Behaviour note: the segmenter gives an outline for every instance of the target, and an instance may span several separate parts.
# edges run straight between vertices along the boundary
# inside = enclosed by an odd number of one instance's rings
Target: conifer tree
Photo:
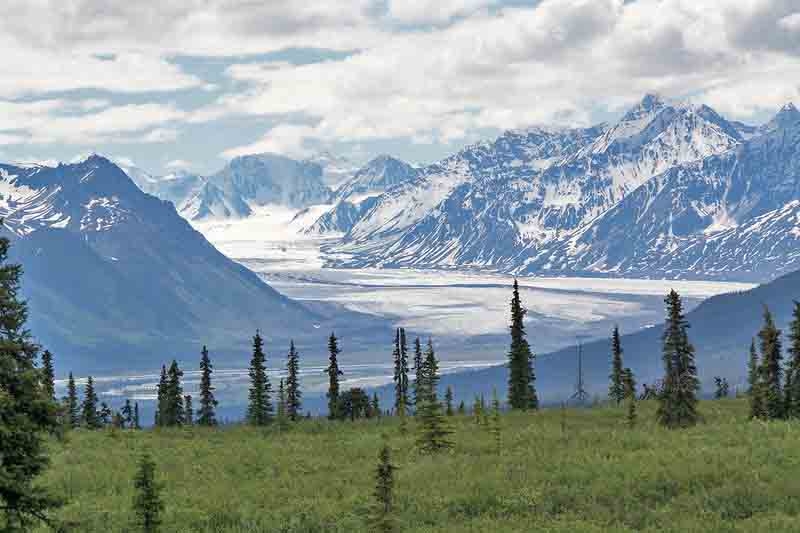
[[[628,367],[625,367],[622,372],[623,398],[631,396],[636,397],[636,383],[634,375],[632,369]]]
[[[111,424],[112,418],[112,411],[109,405],[105,402],[100,402],[100,408],[98,414],[98,419],[99,417],[101,427],[105,427]]]
[[[181,380],[183,373],[178,366],[177,361],[173,359],[167,372],[167,383],[164,401],[164,410],[161,414],[163,426],[178,426],[183,425],[185,413],[183,390]]]
[[[94,382],[92,376],[88,376],[87,381],[85,386],[84,397],[82,405],[82,421],[85,426],[90,429],[97,429],[101,427],[101,422],[98,410],[98,398],[94,386]]]
[[[788,336],[789,342],[788,352],[789,358],[789,366],[787,372],[786,387],[786,400],[787,416],[791,418],[800,418],[800,302],[795,301],[793,311],[792,319],[789,326],[789,332]]]
[[[626,400],[627,404],[627,413],[626,420],[628,427],[632,429],[635,427],[637,419],[636,406],[637,401],[635,394],[633,395],[629,395]]]
[[[125,403],[121,411],[121,428],[133,428],[133,408],[130,399],[126,399]]]
[[[67,403],[66,401],[67,418],[72,429],[79,427],[81,420],[79,403],[76,384],[72,373],[70,371],[67,388]]]
[[[405,416],[409,404],[408,397],[408,368],[407,349],[405,332],[404,328],[398,328],[396,332],[395,341],[395,346],[393,354],[394,360],[395,403],[394,408],[398,416]]]
[[[764,406],[763,407],[768,419],[778,419],[784,416],[784,403],[782,391],[782,358],[781,331],[776,327],[772,314],[765,305],[764,312],[764,324],[759,334],[761,353],[761,382]]]
[[[751,342],[748,364],[748,396],[750,411],[750,418],[766,418],[766,413],[764,409],[763,394],[763,388],[761,384],[761,367],[754,338]]]
[[[329,364],[325,371],[329,379],[329,385],[327,394],[328,402],[328,419],[335,420],[341,418],[339,410],[340,405],[339,378],[344,373],[339,369],[338,358],[341,351],[338,345],[338,340],[333,332],[331,334],[328,342],[329,360]]]
[[[492,397],[492,418],[490,428],[495,444],[495,452],[500,455],[501,452],[501,427],[500,406],[500,402],[495,388]]]
[[[253,339],[253,354],[250,364],[249,375],[251,382],[249,393],[249,402],[247,412],[247,419],[250,424],[256,426],[263,426],[268,424],[272,421],[273,409],[271,398],[271,387],[266,370],[266,357],[263,350],[263,340],[258,330]]]
[[[45,350],[42,355],[42,384],[44,393],[46,394],[48,398],[55,402],[55,379],[52,353],[49,350]]]
[[[168,409],[167,405],[168,389],[167,370],[165,365],[162,366],[159,382],[157,386],[157,403],[155,415],[155,425],[160,427],[165,426],[166,416]]]
[[[299,354],[292,339],[290,346],[287,362],[286,395],[286,410],[288,419],[294,422],[300,419],[302,408],[302,394],[300,389],[299,376]]]
[[[372,530],[383,533],[390,533],[397,530],[393,512],[394,473],[396,468],[391,462],[390,450],[388,444],[384,444],[379,455],[379,462],[376,474],[376,486],[374,494],[376,503],[372,518]]]
[[[697,404],[697,394],[699,387],[695,362],[694,348],[689,341],[687,332],[689,325],[684,316],[681,298],[673,289],[665,299],[667,310],[667,317],[663,335],[663,358],[665,374],[657,415],[660,423],[669,428],[689,427],[698,422]]]
[[[420,432],[417,443],[422,452],[433,453],[451,448],[453,443],[448,440],[451,432],[445,421],[441,411],[441,406],[437,396],[437,387],[439,379],[438,372],[438,362],[436,358],[432,340],[429,339],[423,365],[425,381],[423,400],[417,416],[420,420]]]
[[[473,412],[474,419],[477,425],[481,424],[483,420],[483,410],[481,398],[477,394],[474,400],[472,412]]]
[[[509,360],[509,381],[508,394],[509,406],[513,409],[525,410],[538,408],[538,399],[535,387],[535,374],[533,368],[534,357],[527,340],[524,324],[524,319],[526,311],[522,306],[517,279],[514,280],[513,295],[511,302],[511,344],[508,356]]]
[[[454,398],[453,397],[453,390],[449,385],[446,389],[444,399],[445,397],[445,414],[448,416],[454,416],[453,402]]]
[[[457,411],[458,415],[465,415],[466,413],[466,408],[465,403],[462,399],[459,403]]]
[[[192,402],[192,395],[185,395],[183,399],[184,406],[183,423],[185,425],[190,426],[194,425],[194,412]]]
[[[729,395],[729,384],[726,378],[723,378],[719,376],[715,376],[714,379],[715,385],[715,389],[714,398],[719,400],[720,399],[727,398]]]
[[[201,353],[201,358],[200,367],[201,371],[200,390],[200,407],[197,413],[197,424],[202,426],[209,427],[217,425],[216,415],[215,410],[218,404],[214,394],[215,389],[212,385],[211,376],[213,372],[213,367],[207,347],[203,346]]]
[[[140,460],[137,473],[134,480],[135,493],[133,505],[137,525],[143,533],[155,533],[159,530],[161,523],[161,515],[164,505],[160,495],[161,489],[155,478],[155,464],[149,454],[144,454]]]
[[[373,394],[372,402],[372,406],[373,416],[377,417],[381,417],[381,412],[379,400],[377,393]]]
[[[615,325],[612,335],[612,368],[610,376],[609,396],[610,400],[614,402],[619,406],[625,397],[625,390],[623,380],[623,367],[622,352],[619,330]]]
[[[413,399],[415,410],[418,408],[419,400],[421,396],[420,388],[424,386],[423,366],[424,358],[420,339],[417,337],[414,342],[414,351],[413,368],[415,375],[413,386]]]
[[[58,408],[49,391],[44,390],[41,373],[36,366],[39,348],[32,340],[26,328],[27,306],[19,294],[22,271],[21,266],[7,263],[10,241],[4,237],[0,239],[0,511],[0,531],[28,531],[34,528],[30,519],[43,519],[48,523],[47,512],[56,502],[43,493],[42,488],[33,486],[33,481],[47,466],[45,435],[58,429],[59,423],[57,416]]]
[[[280,379],[279,383],[277,413],[277,421],[279,429],[284,429],[287,425],[288,420],[287,411],[287,397],[284,379]]]
[[[138,402],[134,402],[133,421],[133,429],[137,430],[141,430],[140,418],[139,411]]]

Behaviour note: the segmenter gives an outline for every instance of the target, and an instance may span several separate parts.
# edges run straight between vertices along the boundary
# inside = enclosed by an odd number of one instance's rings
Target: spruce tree
[[[268,424],[272,421],[273,409],[271,398],[271,387],[266,370],[266,357],[263,350],[263,340],[258,330],[253,339],[253,352],[250,364],[249,375],[251,382],[249,393],[249,402],[247,412],[247,419],[250,424],[256,426],[263,426]]]
[[[168,410],[167,402],[168,394],[168,389],[167,370],[165,365],[162,366],[159,382],[157,386],[157,403],[155,415],[155,425],[160,427],[166,425],[165,423],[167,419],[166,414]]]
[[[99,429],[102,425],[98,410],[98,398],[94,386],[94,382],[92,376],[88,376],[87,381],[85,386],[84,397],[81,410],[82,414],[82,421],[84,426],[90,429]]]
[[[391,462],[390,450],[388,444],[384,444],[379,455],[379,462],[376,474],[376,486],[374,494],[375,500],[375,507],[372,518],[371,529],[382,533],[389,533],[397,530],[393,510],[394,473],[396,468]]]
[[[133,429],[137,430],[141,430],[142,428],[140,422],[140,416],[139,411],[138,402],[134,402],[133,423]]]
[[[329,379],[329,385],[327,394],[328,402],[328,419],[335,420],[341,418],[339,411],[340,405],[339,378],[344,373],[339,369],[338,358],[341,351],[338,345],[338,340],[333,332],[331,334],[328,342],[329,360],[329,364],[325,371]]]
[[[480,396],[476,395],[474,401],[472,410],[474,419],[477,425],[481,424],[483,420],[483,403]]]
[[[197,413],[197,424],[202,426],[209,427],[217,425],[216,415],[215,410],[218,404],[214,394],[215,389],[212,385],[211,376],[213,372],[213,367],[207,347],[203,346],[201,353],[201,358],[200,367],[201,371],[200,390],[200,407]]]
[[[72,429],[79,427],[81,420],[79,403],[76,384],[72,373],[70,371],[67,388],[67,400],[66,404],[67,412],[67,418]]]
[[[788,336],[789,342],[788,352],[789,358],[789,364],[787,372],[786,387],[786,400],[787,416],[791,418],[800,418],[800,302],[795,301],[793,311],[792,319],[790,323]]]
[[[183,400],[184,404],[183,424],[189,426],[194,425],[194,412],[192,402],[192,395],[185,395]]]
[[[768,419],[778,419],[784,416],[784,403],[782,391],[782,358],[781,331],[776,327],[772,314],[765,305],[764,312],[764,324],[759,334],[761,353],[761,382],[764,404],[763,408]]]
[[[55,379],[52,353],[49,350],[45,350],[42,355],[42,366],[41,370],[42,374],[42,385],[44,393],[46,394],[48,398],[55,402]]]
[[[445,421],[441,411],[441,406],[437,396],[437,387],[439,379],[438,372],[438,362],[436,358],[432,340],[428,340],[423,366],[425,381],[424,393],[418,414],[420,433],[416,442],[423,453],[433,453],[451,448],[453,443],[448,440],[451,432]]]
[[[164,410],[161,414],[163,426],[178,426],[183,425],[185,412],[183,390],[181,380],[183,373],[178,366],[177,361],[173,359],[167,372],[167,383],[164,401]]]
[[[33,487],[33,481],[46,467],[48,462],[45,444],[46,434],[58,429],[58,407],[49,391],[43,386],[42,374],[36,366],[39,348],[32,340],[26,328],[27,306],[19,294],[22,271],[21,266],[7,263],[10,241],[3,237],[0,241],[0,511],[0,531],[28,531],[32,529],[31,519],[47,519],[47,510],[56,503],[44,494],[41,487]]]
[[[373,394],[372,402],[372,406],[373,416],[377,417],[381,417],[381,412],[379,400],[377,393]]]
[[[490,430],[494,440],[495,448],[495,452],[500,455],[501,451],[501,429],[500,402],[495,388],[492,397],[492,416]]]
[[[636,383],[634,375],[632,369],[628,367],[625,367],[622,372],[623,399],[631,396],[635,398],[636,394]]]
[[[302,405],[302,395],[299,380],[299,354],[292,339],[290,346],[287,361],[286,396],[286,410],[288,419],[293,422],[297,421],[301,417]]]
[[[715,387],[714,398],[719,400],[729,397],[729,384],[726,378],[723,378],[719,376],[714,376]]]
[[[623,367],[622,352],[619,330],[615,325],[612,335],[612,368],[610,376],[609,396],[610,400],[614,402],[619,406],[625,397],[625,390],[623,380]]]
[[[538,408],[538,399],[535,387],[535,374],[533,368],[534,357],[527,340],[524,324],[524,319],[526,312],[522,305],[517,279],[514,279],[513,294],[511,302],[511,344],[508,356],[509,360],[509,379],[508,394],[509,406],[513,409],[525,410]]]
[[[155,478],[155,464],[149,454],[145,454],[141,457],[134,481],[135,493],[133,505],[137,525],[143,533],[155,533],[159,530],[161,523],[161,515],[164,505],[160,495],[161,489]]]
[[[126,399],[125,403],[121,411],[121,428],[133,428],[133,408],[130,399]]]
[[[98,416],[100,423],[101,427],[105,427],[111,424],[112,416],[112,411],[109,405],[105,402],[101,402],[99,411]]]
[[[626,420],[628,427],[632,429],[635,427],[637,419],[636,406],[637,401],[635,395],[629,395],[626,400],[627,404],[627,413]]]
[[[453,402],[454,398],[453,397],[453,390],[449,385],[446,389],[444,399],[445,397],[445,414],[448,416],[454,416]]]
[[[466,408],[465,403],[462,399],[459,403],[457,411],[458,415],[465,415],[466,413]]]
[[[394,408],[398,416],[405,416],[409,404],[408,397],[408,364],[406,338],[404,328],[398,328],[396,332],[395,341],[395,346],[393,354],[394,360],[395,403]]]
[[[413,399],[415,410],[417,409],[421,395],[420,390],[423,385],[422,380],[424,379],[422,375],[423,371],[423,363],[424,357],[420,339],[417,337],[414,342],[414,350],[413,369],[415,374],[415,378],[413,384]]]
[[[658,411],[659,422],[664,426],[670,428],[689,427],[698,422],[697,404],[697,393],[699,389],[699,383],[695,361],[694,348],[689,341],[687,332],[689,325],[684,316],[681,298],[673,289],[665,299],[667,310],[667,317],[663,335],[663,358],[665,373]]]
[[[286,428],[288,420],[287,411],[287,397],[284,379],[280,379],[279,384],[278,396],[277,415],[276,415],[278,426],[281,429]]]
[[[751,342],[748,364],[748,396],[750,411],[750,418],[765,418],[767,413],[764,411],[763,392],[763,388],[761,382],[761,367],[754,338]]]

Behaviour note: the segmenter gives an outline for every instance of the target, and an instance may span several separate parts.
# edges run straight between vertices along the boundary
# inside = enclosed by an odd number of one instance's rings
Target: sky
[[[91,151],[130,161],[156,175],[180,169],[200,173],[213,173],[236,155],[274,151],[301,159],[325,150],[360,163],[385,152],[415,163],[429,162],[505,130],[539,125],[578,126],[613,119],[648,93],[709,104],[728,118],[761,123],[789,101],[800,103],[800,3],[796,0],[301,0],[202,0],[121,2],[114,0],[5,0],[0,25],[0,161],[67,161]]]

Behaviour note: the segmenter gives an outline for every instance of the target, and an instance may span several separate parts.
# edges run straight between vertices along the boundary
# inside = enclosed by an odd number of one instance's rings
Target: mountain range
[[[799,179],[800,112],[789,103],[767,125],[756,127],[728,120],[706,105],[672,104],[650,94],[615,123],[575,129],[534,128],[523,131],[509,131],[493,141],[474,144],[442,161],[404,173],[382,192],[357,203],[339,200],[309,231],[340,233],[341,238],[324,246],[333,267],[365,267],[478,268],[521,274],[733,279],[762,281],[800,267]]]
[[[244,367],[250,339],[259,327],[267,341],[286,347],[291,336],[301,345],[323,346],[332,328],[343,332],[356,323],[360,332],[368,331],[372,321],[356,320],[355,315],[340,311],[332,319],[323,308],[310,309],[282,296],[252,272],[220,253],[176,211],[172,203],[142,192],[124,171],[107,159],[94,155],[81,162],[56,167],[0,165],[0,216],[4,220],[2,232],[12,240],[12,259],[24,265],[23,292],[30,306],[30,326],[39,341],[59,355],[59,368],[79,372],[152,371],[165,360],[197,353],[206,343],[220,362]],[[245,188],[247,181],[232,175],[230,181]],[[249,189],[254,198],[274,192]]]

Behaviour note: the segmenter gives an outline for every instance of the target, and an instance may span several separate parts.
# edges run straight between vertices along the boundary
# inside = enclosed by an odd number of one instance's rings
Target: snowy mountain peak
[[[655,94],[646,94],[639,103],[625,114],[621,120],[621,122],[628,122],[638,120],[644,117],[650,116],[658,112],[667,106],[664,100],[659,96]]]
[[[783,129],[792,127],[800,123],[800,112],[794,104],[790,102],[783,106],[779,112],[775,116],[766,126],[766,131],[772,131],[778,129]]]

